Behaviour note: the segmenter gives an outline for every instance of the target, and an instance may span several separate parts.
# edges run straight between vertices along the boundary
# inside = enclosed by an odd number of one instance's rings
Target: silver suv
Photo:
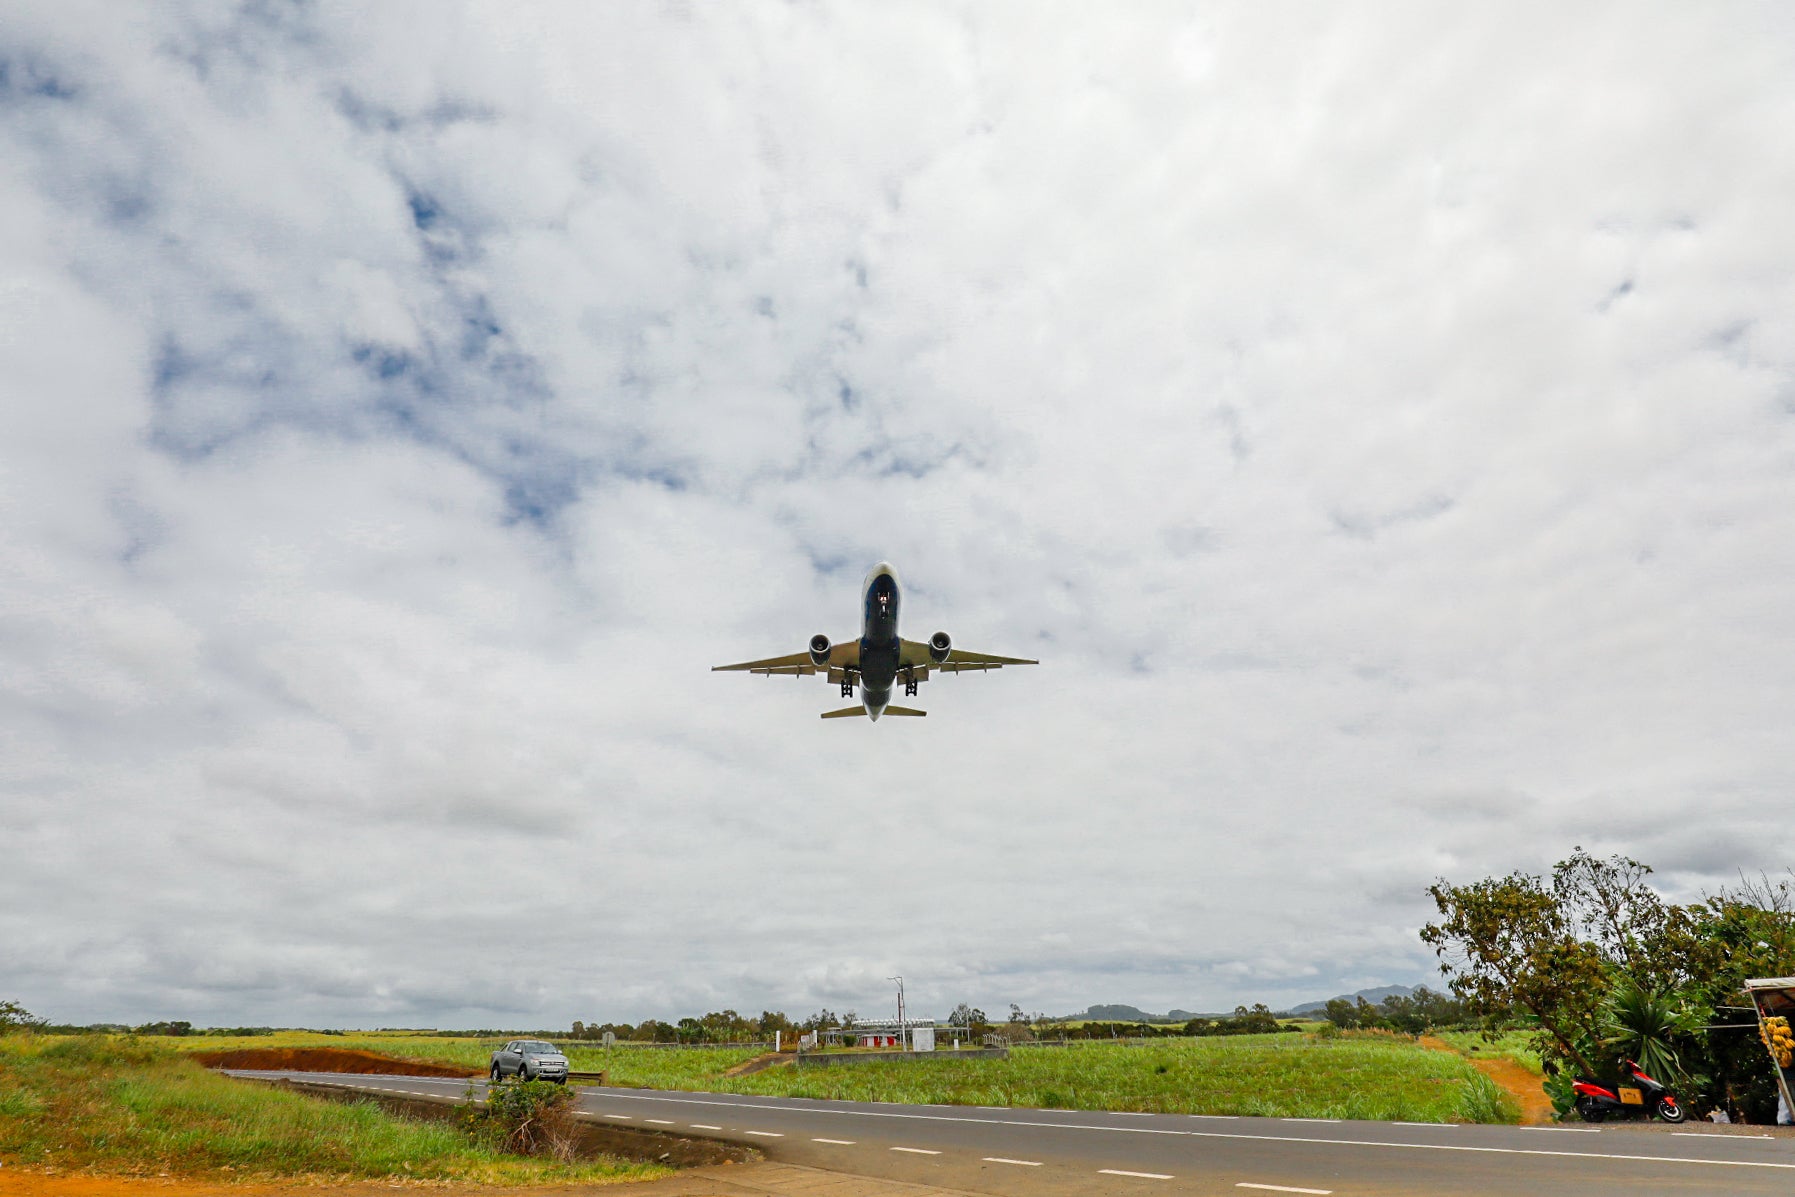
[[[508,1076],[515,1076],[521,1080],[539,1079],[563,1084],[567,1082],[569,1065],[566,1056],[550,1043],[535,1040],[521,1039],[511,1041],[491,1054],[489,1074],[492,1081],[497,1082]]]

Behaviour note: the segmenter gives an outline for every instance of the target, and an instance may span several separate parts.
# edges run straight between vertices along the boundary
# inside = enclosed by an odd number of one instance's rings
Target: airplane
[[[859,685],[862,705],[821,713],[823,719],[865,716],[876,722],[882,715],[922,717],[925,711],[890,704],[893,687],[901,681],[906,697],[916,696],[919,684],[933,672],[998,669],[1006,665],[1037,665],[1036,660],[974,653],[953,648],[948,632],[935,632],[926,643],[900,639],[897,631],[902,589],[895,568],[885,561],[874,565],[863,582],[863,633],[857,641],[834,645],[824,633],[812,636],[806,652],[744,663],[713,667],[713,671],[741,671],[770,676],[803,676],[825,673],[829,682],[840,687],[840,697],[851,698]]]

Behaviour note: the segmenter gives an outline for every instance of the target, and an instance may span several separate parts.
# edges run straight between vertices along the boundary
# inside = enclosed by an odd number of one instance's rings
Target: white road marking
[[[1330,1118],[1315,1118],[1285,1117],[1280,1119],[1281,1121],[1296,1122],[1325,1123],[1337,1123],[1343,1120]]]
[[[891,1147],[890,1151],[917,1154],[939,1155],[941,1152],[937,1150],[912,1148],[910,1147]]]
[[[1540,1126],[1523,1126],[1517,1129],[1532,1131],[1568,1133],[1600,1133],[1600,1129],[1595,1127],[1562,1127]]]
[[[1302,1194],[1310,1194],[1325,1197],[1333,1192],[1329,1190],[1244,1182],[1238,1182],[1235,1187],[1240,1188]]]
[[[632,1119],[636,1116],[625,1114],[607,1113],[603,1115],[603,1117],[624,1119]]]
[[[719,1130],[723,1129],[721,1126],[708,1124],[689,1124],[693,1129],[702,1129]]]
[[[763,1131],[749,1130],[742,1133],[753,1136],[764,1137],[784,1137],[783,1133],[779,1132],[769,1132]]]
[[[1019,1118],[994,1119],[970,1118],[963,1115],[913,1114],[894,1111],[828,1108],[819,1104],[781,1105],[717,1099],[722,1095],[660,1096],[637,1092],[606,1092],[608,1098],[658,1102],[667,1104],[798,1110],[844,1116],[942,1122],[960,1122],[1032,1128],[1274,1142],[1305,1143],[1338,1147],[1349,1146],[1403,1150],[1522,1155],[1588,1160],[1606,1160],[1785,1170],[1795,1172],[1795,1163],[1637,1154],[1602,1151],[1573,1151],[1539,1148],[1520,1148],[1407,1142],[1367,1139],[1334,1139],[1219,1131],[1181,1130],[1160,1127],[1038,1122]],[[1517,1128],[1595,1132],[1599,1128]],[[1009,1107],[989,1107],[1006,1111]]]
[[[1153,1112],[1137,1112],[1129,1111],[1125,1112],[1117,1111],[1110,1112],[1116,1116],[1125,1116],[1148,1117],[1153,1116]]]
[[[1187,1117],[1217,1120],[1237,1120],[1240,1116],[1226,1115],[1196,1114],[1192,1114]]]
[[[1042,1166],[1041,1161],[1031,1161],[998,1157],[982,1157],[985,1162],[992,1162],[1004,1164],[1023,1166]]]
[[[1099,1169],[1100,1173],[1105,1174],[1150,1179],[1173,1179],[1173,1175],[1111,1169]]]
[[[812,1138],[811,1141],[815,1142],[838,1145],[855,1145],[856,1141],[843,1140],[830,1138]]]
[[[1735,1135],[1718,1132],[1706,1132],[1696,1131],[1694,1132],[1670,1132],[1675,1136],[1706,1137],[1719,1139],[1723,1138],[1732,1139],[1771,1139],[1776,1137],[1771,1135]]]
[[[1393,1125],[1422,1127],[1435,1128],[1453,1128],[1455,1124],[1424,1122],[1402,1121],[1395,1121]]]
[[[675,1125],[674,1121],[670,1120],[650,1118],[645,1118],[644,1122],[666,1125]]]
[[[1696,1156],[1632,1156],[1618,1152],[1568,1152],[1541,1147],[1469,1147],[1463,1143],[1403,1143],[1393,1140],[1315,1140],[1299,1134],[1252,1134],[1242,1131],[1171,1131],[1162,1127],[1125,1127],[1087,1122],[1030,1122],[1024,1118],[969,1118],[963,1114],[907,1114],[887,1109],[832,1109],[823,1105],[770,1105],[730,1100],[694,1100],[688,1097],[654,1097],[645,1093],[610,1093],[606,1097],[633,1098],[639,1102],[667,1102],[674,1105],[739,1105],[748,1109],[787,1109],[833,1114],[847,1118],[897,1118],[911,1122],[972,1122],[999,1127],[1035,1127],[1044,1131],[1103,1131],[1109,1134],[1170,1134],[1196,1140],[1249,1140],[1264,1143],[1315,1143],[1324,1147],[1378,1147],[1415,1152],[1480,1152],[1489,1156],[1549,1156],[1566,1159],[1623,1159],[1645,1163],[1690,1163],[1721,1168],[1777,1168],[1795,1173],[1795,1163],[1772,1163],[1758,1159],[1703,1159]],[[1524,1132],[1530,1129],[1576,1131],[1581,1127],[1520,1127]],[[1005,1105],[994,1105],[993,1109],[1010,1109]]]

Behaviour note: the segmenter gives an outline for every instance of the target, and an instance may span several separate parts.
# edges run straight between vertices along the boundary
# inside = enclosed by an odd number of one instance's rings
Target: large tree
[[[1516,872],[1502,879],[1487,879],[1460,887],[1441,880],[1429,888],[1443,920],[1423,927],[1422,940],[1434,947],[1453,991],[1473,1013],[1489,1017],[1519,1009],[1530,1013],[1562,1054],[1586,1072],[1596,1071],[1586,1050],[1608,987],[1602,952],[1580,938],[1560,899],[1535,876]]]

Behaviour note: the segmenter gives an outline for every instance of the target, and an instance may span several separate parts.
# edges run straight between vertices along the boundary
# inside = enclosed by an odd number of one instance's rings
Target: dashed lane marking
[[[1115,1116],[1150,1117],[1155,1115],[1151,1112],[1115,1111],[1110,1112]]]
[[[694,1129],[722,1130],[722,1126],[707,1124],[688,1124]]]
[[[1099,1169],[1100,1174],[1105,1174],[1137,1178],[1163,1180],[1174,1179],[1172,1175],[1112,1169]]]
[[[893,1147],[888,1150],[898,1152],[916,1154],[938,1155],[943,1153],[937,1150],[906,1147]]]
[[[1333,1191],[1320,1189],[1247,1182],[1238,1182],[1235,1187],[1249,1189],[1290,1193],[1319,1195],[1319,1197],[1327,1197]]]
[[[784,1134],[780,1132],[770,1132],[753,1130],[749,1130],[742,1133],[749,1135],[761,1137],[784,1137]]]
[[[1392,1125],[1449,1129],[1453,1128],[1455,1124],[1407,1121],[1395,1121]]]
[[[1294,1122],[1321,1123],[1339,1123],[1341,1119],[1320,1118],[1285,1117],[1280,1119],[1281,1121]]]
[[[1043,1164],[1039,1161],[1033,1161],[1014,1159],[1002,1157],[982,1157],[984,1161],[1010,1165],[1037,1167]]]
[[[675,1125],[675,1121],[671,1120],[649,1118],[645,1118],[644,1122],[665,1125]]]
[[[837,1145],[855,1145],[856,1141],[843,1140],[830,1138],[811,1138],[813,1142]]]
[[[1239,1116],[1227,1115],[1193,1114],[1187,1117],[1217,1120],[1238,1120]]]
[[[1772,1139],[1776,1136],[1768,1135],[1733,1135],[1715,1132],[1692,1131],[1694,1132],[1671,1132],[1673,1136],[1749,1139]]]
[[[915,1114],[896,1111],[843,1109],[816,1110],[841,1116],[927,1121],[944,1121],[1064,1130],[1313,1144],[1317,1145],[1402,1150],[1521,1155],[1590,1160],[1600,1160],[1795,1171],[1795,1163],[1749,1160],[1728,1160],[1629,1153],[1406,1142],[1372,1139],[1324,1139],[1290,1135],[1175,1129],[1157,1127],[1041,1122],[1015,1118],[997,1119],[969,1118],[962,1115]],[[811,1107],[725,1100],[722,1095],[696,1094],[684,1097],[669,1097],[633,1092],[607,1092],[604,1096],[670,1104],[798,1110]],[[1549,1127],[1524,1127],[1516,1129],[1561,1131],[1573,1133],[1599,1133],[1599,1128]],[[1007,1112],[1010,1107],[989,1107]]]
[[[634,1115],[610,1113],[602,1114],[603,1117],[619,1119],[634,1119]]]
[[[1593,1127],[1563,1127],[1541,1126],[1524,1126],[1517,1128],[1525,1131],[1567,1133],[1600,1133],[1600,1129]]]

